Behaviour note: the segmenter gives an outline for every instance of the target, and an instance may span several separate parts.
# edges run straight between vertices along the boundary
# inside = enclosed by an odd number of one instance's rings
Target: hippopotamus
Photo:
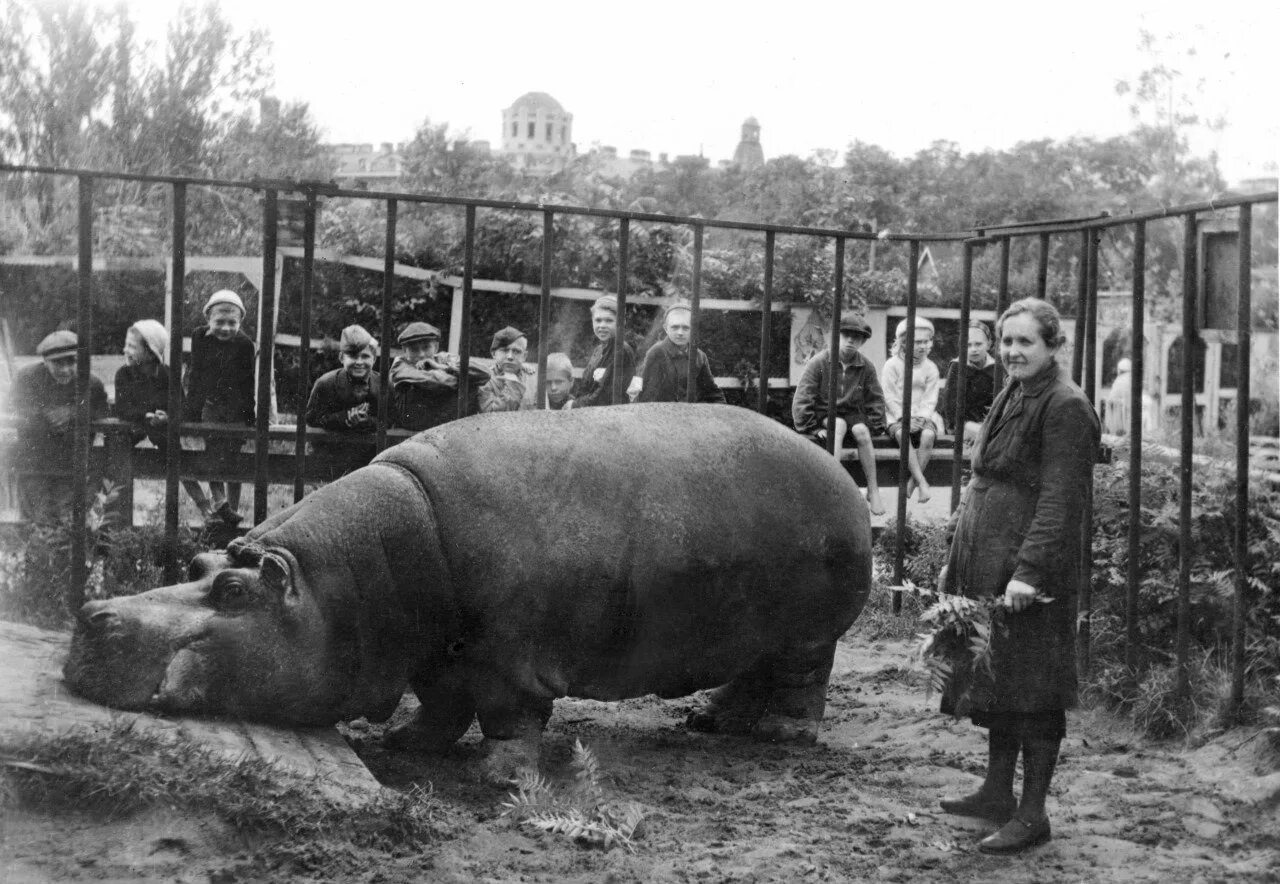
[[[492,779],[536,769],[539,740],[555,699],[568,696],[608,701],[653,694],[669,699],[715,688],[688,724],[697,729],[800,742],[815,740],[837,640],[859,615],[871,587],[872,556],[868,504],[832,455],[779,423],[745,409],[726,405],[640,404],[555,412],[530,411],[468,417],[415,435],[261,523],[221,551],[196,556],[183,583],[83,605],[63,674],[72,691],[121,709],[229,716],[292,725],[317,725],[359,718],[380,722],[391,715],[409,685],[420,701],[418,714],[388,737],[395,744],[439,750],[457,741],[477,717]]]

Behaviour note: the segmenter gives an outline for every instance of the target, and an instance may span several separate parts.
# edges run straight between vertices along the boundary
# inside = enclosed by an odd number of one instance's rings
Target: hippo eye
[[[237,610],[245,607],[252,601],[252,593],[250,587],[241,579],[232,574],[222,573],[215,579],[209,591],[208,600],[211,605],[220,610]]]

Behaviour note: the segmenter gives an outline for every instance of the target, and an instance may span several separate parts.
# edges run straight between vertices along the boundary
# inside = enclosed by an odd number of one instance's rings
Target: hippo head
[[[187,582],[134,595],[89,602],[81,608],[64,674],[70,688],[85,698],[126,710],[230,716],[286,724],[325,724],[362,715],[382,719],[393,711],[405,684],[402,672],[385,660],[367,666],[359,615],[339,616],[321,595],[308,586],[294,557],[286,550],[265,548],[248,540],[236,540],[223,552],[201,554],[191,563]]]

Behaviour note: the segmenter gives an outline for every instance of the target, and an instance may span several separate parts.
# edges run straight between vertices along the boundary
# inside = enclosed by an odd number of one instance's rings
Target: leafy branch
[[[525,775],[519,780],[517,792],[509,795],[509,800],[502,804],[502,816],[508,816],[526,826],[552,834],[559,834],[585,846],[598,846],[605,850],[618,845],[633,853],[635,849],[633,838],[644,817],[644,809],[636,802],[612,803],[605,799],[599,762],[591,750],[575,739],[571,764],[575,772],[575,785],[566,793],[558,793],[546,779],[536,774]]]

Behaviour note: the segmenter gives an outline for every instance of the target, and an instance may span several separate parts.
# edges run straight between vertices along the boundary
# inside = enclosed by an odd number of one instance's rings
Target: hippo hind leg
[[[463,736],[476,716],[476,704],[469,690],[457,680],[443,678],[427,683],[413,680],[413,687],[420,704],[411,720],[388,729],[384,737],[384,745],[390,749],[435,752],[442,752]]]
[[[818,728],[824,713],[827,687],[835,653],[835,642],[792,648],[776,662],[772,680],[773,686],[763,714],[752,730],[752,736],[761,741],[811,744],[816,743]]]
[[[686,726],[695,731],[745,736],[751,734],[764,713],[774,689],[773,674],[775,663],[771,660],[763,660],[726,684],[711,691],[707,703],[701,708],[690,713],[686,721]]]

